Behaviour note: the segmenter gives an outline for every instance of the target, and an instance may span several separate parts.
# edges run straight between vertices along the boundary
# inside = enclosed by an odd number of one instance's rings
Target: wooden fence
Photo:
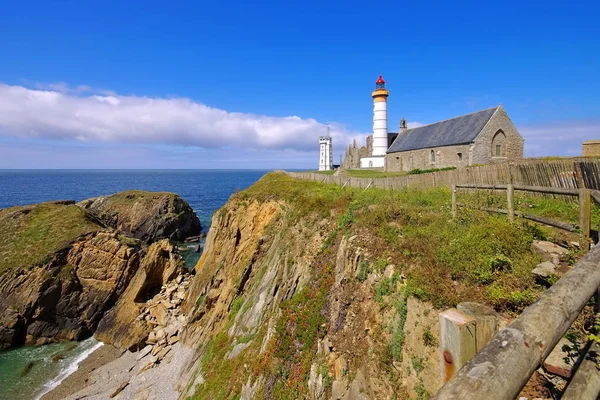
[[[503,214],[508,216],[509,221],[514,222],[515,215],[524,218],[569,231],[574,232],[580,229],[585,238],[590,238],[591,228],[591,200],[593,199],[600,204],[600,191],[587,189],[573,189],[546,187],[517,185],[489,185],[462,184],[458,185],[452,185],[452,214],[453,220],[457,215],[457,210],[459,206],[463,207],[466,205],[457,202],[457,189],[478,189],[507,191],[507,209],[485,208],[478,208],[484,211]],[[573,196],[578,198],[579,218],[579,226],[538,216],[517,212],[515,210],[514,191],[523,191],[532,193],[547,194],[565,196]]]
[[[429,188],[439,186],[450,187],[454,184],[499,185],[511,184],[516,185],[577,189],[583,188],[600,190],[600,158],[583,158],[579,157],[554,160],[535,159],[525,160],[518,163],[509,163],[493,165],[476,166],[447,171],[434,172],[425,174],[378,178],[358,178],[345,175],[327,175],[311,172],[285,172],[290,176],[297,178],[360,188],[374,187],[384,189],[398,189],[409,187]]]
[[[592,250],[549,289],[541,297],[537,302],[528,307],[506,328],[498,332],[490,342],[484,347],[448,382],[442,387],[432,400],[444,400],[459,399],[463,400],[498,399],[512,400],[516,398],[533,373],[543,362],[600,286],[600,246],[595,246]],[[562,397],[563,400],[595,400],[600,392],[600,372],[595,361],[591,362],[586,361],[598,347],[594,344],[590,344],[586,358],[580,365]]]

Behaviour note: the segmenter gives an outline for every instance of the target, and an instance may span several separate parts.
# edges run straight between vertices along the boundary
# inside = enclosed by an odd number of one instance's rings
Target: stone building
[[[586,157],[600,157],[600,140],[590,140],[592,141],[587,141],[583,142],[583,156]]]
[[[426,169],[450,167],[464,167],[477,164],[501,163],[523,159],[524,140],[501,105],[493,108],[411,129],[406,129],[398,135],[387,151],[385,167],[385,171],[409,171],[413,169]]]
[[[388,171],[409,171],[413,169],[428,169],[450,167],[464,167],[476,164],[501,163],[523,159],[524,141],[502,106],[499,106],[420,127],[408,129],[404,117],[400,122],[399,133],[387,132],[387,100],[389,93],[385,86],[385,80],[380,76],[376,83],[376,88],[372,95],[374,101],[373,134],[367,137],[366,146],[358,147],[355,140],[347,149],[341,168],[348,169],[366,169],[370,168]]]

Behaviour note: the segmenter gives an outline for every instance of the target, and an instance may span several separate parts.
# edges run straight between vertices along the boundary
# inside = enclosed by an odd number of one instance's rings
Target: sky
[[[0,168],[291,168],[315,169],[318,165],[318,137],[331,130],[335,164],[352,139],[362,144],[372,128],[372,91],[380,73],[389,88],[388,111],[389,131],[395,131],[402,116],[414,127],[503,104],[525,141],[525,156],[580,156],[582,141],[600,138],[600,3],[596,1],[411,2],[237,1],[30,1],[3,2],[0,26]]]

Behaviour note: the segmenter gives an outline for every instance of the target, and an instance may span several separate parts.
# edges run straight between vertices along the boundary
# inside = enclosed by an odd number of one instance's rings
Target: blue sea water
[[[196,212],[204,227],[208,227],[213,212],[220,208],[235,191],[247,188],[267,172],[266,170],[0,170],[0,209],[14,206],[30,204],[53,200],[72,200],[79,201],[84,199],[133,189],[172,192],[176,193],[186,200]]]
[[[134,189],[154,191],[164,191],[177,193],[190,204],[199,217],[204,228],[209,228],[212,214],[223,205],[235,191],[244,189],[251,185],[268,171],[260,170],[0,170],[0,208],[31,204],[53,200],[79,200]],[[52,388],[76,368],[78,363],[100,344],[91,338],[73,346],[69,344],[58,344],[39,347],[24,347],[0,352],[0,399],[23,400],[32,400],[38,398],[41,393]],[[63,351],[65,358],[57,362],[52,362],[52,356]],[[199,255],[194,252],[193,264]]]

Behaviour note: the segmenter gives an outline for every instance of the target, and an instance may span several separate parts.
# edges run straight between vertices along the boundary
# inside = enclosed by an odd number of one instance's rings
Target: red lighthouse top
[[[381,74],[376,82],[377,85],[384,84],[385,84],[385,82],[383,78],[382,79],[382,75]]]

